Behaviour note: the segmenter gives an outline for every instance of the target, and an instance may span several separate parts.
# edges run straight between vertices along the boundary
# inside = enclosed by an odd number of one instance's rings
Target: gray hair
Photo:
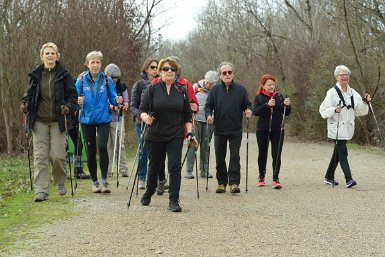
[[[204,79],[205,77],[206,82],[213,84],[215,84],[219,79],[218,72],[211,70],[206,73]]]
[[[219,75],[221,71],[221,67],[225,65],[229,65],[231,67],[233,72],[235,71],[234,65],[232,63],[228,62],[223,62],[219,64],[218,69],[218,71]]]
[[[97,59],[101,61],[103,60],[103,55],[101,51],[93,51],[87,54],[85,64],[88,64],[90,60]]]
[[[342,70],[348,72],[349,75],[351,75],[351,71],[350,70],[347,66],[343,65],[339,65],[335,68],[334,75],[336,78],[338,74],[339,76],[340,71]]]
[[[110,64],[105,67],[105,71],[104,72],[107,76],[120,78],[121,76],[121,72],[119,68],[116,64],[110,63],[112,64]]]

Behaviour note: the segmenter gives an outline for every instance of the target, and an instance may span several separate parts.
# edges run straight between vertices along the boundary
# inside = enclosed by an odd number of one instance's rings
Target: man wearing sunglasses
[[[205,107],[205,113],[208,124],[214,124],[216,165],[218,186],[216,193],[225,193],[227,184],[229,184],[231,193],[240,193],[240,157],[239,153],[242,137],[242,120],[244,113],[248,119],[252,116],[251,108],[251,104],[248,99],[247,91],[244,87],[234,82],[234,65],[228,62],[224,62],[219,65],[218,69],[220,81],[210,90]],[[226,158],[227,142],[229,142],[230,154],[230,160],[228,170],[225,159]]]

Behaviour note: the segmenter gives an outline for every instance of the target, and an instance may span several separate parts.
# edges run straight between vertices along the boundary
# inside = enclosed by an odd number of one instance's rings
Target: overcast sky
[[[164,39],[179,40],[184,39],[191,30],[195,28],[196,24],[194,17],[196,16],[198,12],[205,4],[207,0],[164,0],[163,4],[165,12],[158,17],[157,17],[155,25],[159,20],[159,24],[164,24],[165,20],[170,20],[170,24],[161,29],[160,33],[162,34]]]

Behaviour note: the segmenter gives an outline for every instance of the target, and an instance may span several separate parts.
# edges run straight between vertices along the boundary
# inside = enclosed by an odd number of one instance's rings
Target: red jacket
[[[181,75],[177,75],[175,81],[178,85],[183,85],[187,87],[187,91],[190,103],[195,103],[197,106],[197,111],[193,113],[197,113],[199,110],[199,104],[194,91],[192,84]],[[156,78],[152,81],[150,82],[153,84],[157,83],[162,80],[161,79],[160,77]]]

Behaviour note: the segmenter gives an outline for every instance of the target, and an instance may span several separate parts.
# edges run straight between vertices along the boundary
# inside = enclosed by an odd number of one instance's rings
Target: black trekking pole
[[[338,137],[339,129],[340,115],[340,111],[338,114],[337,126],[336,137],[334,150],[333,155],[334,153],[333,160],[334,158],[334,163],[333,167],[336,167],[338,162],[337,157],[338,159]],[[333,177],[332,184],[332,188],[334,188],[335,184],[335,180]],[[341,104],[341,100],[340,100],[338,105],[336,106],[340,106]]]
[[[371,101],[368,101],[368,104],[370,108],[370,110],[372,114],[376,125],[377,131],[378,131],[381,143],[383,146],[384,142],[383,137],[378,124],[377,120],[372,107]]]
[[[248,161],[249,145],[249,118],[247,118],[247,124],[246,129],[247,129],[246,146],[246,187],[245,191],[247,194],[248,190]]]
[[[66,133],[66,138],[67,146],[66,148],[67,152],[67,156],[69,168],[70,177],[71,191],[71,195],[74,196],[74,191],[72,178],[71,163],[69,153],[69,139],[68,128],[67,119],[66,115],[62,115],[64,116],[64,120]]]
[[[266,173],[267,166],[268,152],[270,140],[271,131],[272,127],[272,123],[273,111],[273,107],[269,106],[270,110],[269,128],[268,132],[267,143],[266,155],[265,162],[266,167],[265,170],[265,175]],[[273,98],[274,97],[270,98],[273,99]]]
[[[280,150],[282,146],[283,136],[284,128],[284,124],[286,112],[286,105],[284,105],[284,108],[282,116],[282,120],[280,128],[280,133],[278,145],[277,151],[277,155],[275,165],[274,170],[277,171],[278,165],[278,161],[281,157]],[[287,96],[286,97],[287,99]]]
[[[28,164],[29,170],[30,184],[30,188],[31,192],[33,190],[32,173],[31,164],[30,149],[32,140],[32,136],[30,136],[27,119],[28,119],[28,114],[25,114],[24,119],[25,132],[27,143],[27,150]]]
[[[198,168],[197,153],[197,148],[195,148],[195,156],[196,172],[196,180],[197,196],[198,200],[199,198],[199,184],[198,179],[199,181],[198,176]]]
[[[136,181],[139,174],[140,163],[141,159],[140,156],[142,156],[146,141],[145,142],[145,138],[147,131],[148,126],[145,122],[145,124],[140,141],[138,148],[138,158],[140,158],[138,162],[136,173],[134,177],[134,179],[130,195],[129,200],[127,204],[128,209],[129,209],[131,202],[132,197],[135,186]],[[128,186],[127,187],[128,189]]]
[[[210,146],[211,136],[210,138],[211,132],[211,127],[207,122],[206,134],[207,140],[206,140],[208,145],[207,148],[208,146],[207,153],[207,166],[206,183],[206,191],[208,191],[208,187],[209,173],[209,167],[210,151]]]

